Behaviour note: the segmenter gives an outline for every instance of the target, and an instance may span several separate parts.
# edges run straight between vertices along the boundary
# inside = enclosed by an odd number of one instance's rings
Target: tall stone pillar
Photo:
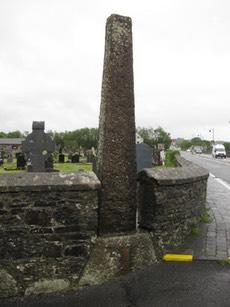
[[[136,160],[135,137],[134,89],[133,72],[132,26],[131,18],[113,14],[107,19],[106,30],[104,64],[99,125],[99,139],[97,161],[97,174],[102,186],[102,191],[99,209],[99,234],[106,234],[120,232],[129,232],[135,230],[136,224]]]

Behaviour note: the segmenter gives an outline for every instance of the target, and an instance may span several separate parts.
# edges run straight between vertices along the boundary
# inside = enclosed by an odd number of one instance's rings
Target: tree
[[[171,144],[171,140],[170,133],[166,132],[163,128],[159,126],[157,129],[153,129],[152,127],[148,128],[144,128],[138,127],[137,129],[137,133],[143,138],[144,142],[145,143],[146,143],[153,148],[157,149],[158,148],[158,144],[164,144],[165,149],[167,149],[169,148]]]
[[[23,137],[22,133],[18,130],[16,131],[10,132],[7,134],[7,138],[22,138]]]
[[[1,131],[0,134],[0,138],[6,138],[7,136],[7,134]]]
[[[203,144],[203,143],[202,139],[198,137],[195,137],[191,139],[191,142],[193,146],[202,146]]]
[[[163,128],[159,126],[158,128],[154,130],[154,147],[157,148],[159,144],[164,144],[164,146],[165,150],[170,148],[171,143],[171,139],[170,134],[163,130]]]
[[[183,140],[179,143],[179,147],[183,150],[186,150],[190,148],[192,146],[192,142],[189,140]]]

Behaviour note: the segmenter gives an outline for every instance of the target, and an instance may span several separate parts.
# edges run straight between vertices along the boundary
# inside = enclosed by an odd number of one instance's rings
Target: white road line
[[[210,172],[210,176],[214,178],[225,187],[230,190],[230,185],[221,179],[220,178],[216,178],[216,176],[211,173]]]

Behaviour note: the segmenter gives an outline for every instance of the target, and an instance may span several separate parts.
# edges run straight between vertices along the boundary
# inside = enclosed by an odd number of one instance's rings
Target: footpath
[[[225,307],[230,306],[230,265],[225,259],[230,256],[230,186],[216,178],[210,176],[208,180],[207,201],[208,213],[210,217],[210,223],[202,225],[200,234],[191,235],[185,243],[173,252],[193,255],[193,261],[189,262],[175,262],[161,261],[152,266],[120,278],[114,281],[108,282],[101,285],[66,293],[55,293],[22,298],[0,300],[0,307],[20,306],[35,307],[67,306],[83,307],[176,307],[199,307],[203,306],[212,307]]]
[[[190,236],[183,245],[178,248],[174,253],[183,254],[192,254],[194,260],[222,260],[230,257],[230,186],[218,178],[216,178],[212,175],[210,175],[208,180],[207,193],[207,213],[209,216],[209,223],[202,223],[199,234],[195,234]]]

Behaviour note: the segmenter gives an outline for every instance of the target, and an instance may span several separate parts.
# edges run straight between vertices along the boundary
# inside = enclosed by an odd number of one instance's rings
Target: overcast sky
[[[106,19],[113,13],[132,17],[135,93],[135,106],[136,126],[157,129],[159,125],[174,138],[181,137],[188,139],[197,136],[211,141],[214,130],[215,139],[230,141],[230,0],[145,0],[139,1],[115,0],[0,0],[0,131],[8,132],[17,130],[32,132],[32,121],[45,121],[45,131],[50,130],[61,132],[74,130],[86,127],[98,127],[99,119],[105,38]]]

